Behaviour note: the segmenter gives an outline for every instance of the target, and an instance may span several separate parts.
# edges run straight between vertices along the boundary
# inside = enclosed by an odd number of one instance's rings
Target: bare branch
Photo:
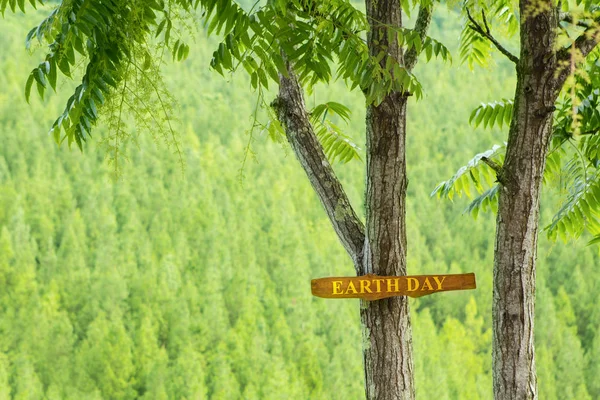
[[[419,33],[420,38],[422,42],[425,38],[431,21],[433,9],[433,4],[427,6],[421,5],[419,9],[418,15],[413,30]],[[418,55],[416,49],[412,47],[405,54],[404,61],[405,69],[410,73],[417,63]]]
[[[484,10],[482,9],[481,11],[483,23],[484,23],[486,33],[489,35],[491,35],[491,32],[489,27],[487,21]]]
[[[466,11],[468,19],[471,23],[469,26],[469,28],[480,34],[483,37],[489,40],[497,49],[514,63],[518,65],[519,61],[518,57],[514,55],[504,47],[492,36],[486,19],[485,14],[482,9],[482,16],[484,23],[485,29],[471,16],[470,12],[467,7]]]
[[[580,133],[580,135],[594,135],[600,132],[600,128],[595,128],[597,129],[594,129],[586,131]]]
[[[364,226],[356,214],[343,188],[326,157],[310,122],[303,98],[303,90],[292,70],[288,65],[288,76],[279,74],[280,83],[278,96],[271,105],[274,109],[279,120],[284,128],[288,140],[298,160],[305,171],[313,188],[317,194],[342,244],[353,260],[358,273],[362,262],[364,243],[365,239]]]

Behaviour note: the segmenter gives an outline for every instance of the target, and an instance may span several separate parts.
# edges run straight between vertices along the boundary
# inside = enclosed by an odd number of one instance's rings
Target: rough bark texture
[[[365,253],[364,273],[372,273],[378,275],[407,275],[406,262],[405,197],[407,185],[405,155],[406,98],[399,94],[388,96],[378,107],[369,107],[367,113],[367,138],[366,233],[367,239]],[[361,320],[363,325],[364,361],[367,399],[414,399],[414,385],[411,324],[407,297],[395,297],[372,302],[363,302],[361,309]]]
[[[406,259],[405,200],[407,184],[405,156],[406,112],[407,97],[400,93],[391,93],[377,106],[367,106],[366,129],[367,143],[366,210],[366,237],[363,273],[372,273],[378,275],[406,275]],[[407,296],[361,303],[361,320],[363,327],[363,349],[366,391],[366,399],[415,399],[411,324]],[[367,17],[372,28],[367,38],[371,54],[375,55],[385,48],[389,54],[402,64],[402,50],[396,43],[387,43],[386,29],[383,24],[399,27],[402,25],[400,2],[396,0],[366,0]]]
[[[280,75],[279,95],[272,104],[284,128],[288,140],[296,156],[306,173],[344,247],[352,258],[355,266],[361,265],[364,245],[364,226],[354,211],[344,190],[326,157],[310,122],[303,98],[303,91],[291,69],[289,69],[288,77]]]
[[[550,9],[532,16],[532,3],[539,7],[540,1],[521,0],[521,12],[524,17],[521,26],[521,51],[517,71],[517,81],[513,117],[510,128],[505,162],[497,177],[503,187],[500,192],[495,249],[493,302],[493,382],[495,399],[537,399],[537,382],[535,370],[534,339],[534,309],[538,224],[542,178],[552,130],[552,116],[559,89],[554,78],[558,62],[555,52],[555,42],[558,14],[550,2],[543,1]]]

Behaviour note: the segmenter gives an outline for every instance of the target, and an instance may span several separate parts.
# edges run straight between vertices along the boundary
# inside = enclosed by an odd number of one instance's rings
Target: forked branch
[[[483,27],[472,17],[470,12],[468,8],[466,10],[468,18],[470,22],[469,28],[473,30],[483,37],[490,41],[496,48],[510,60],[518,66],[519,61],[518,57],[514,55],[503,46],[492,36],[484,11],[482,9],[482,18],[484,26]]]
[[[303,91],[292,69],[288,65],[288,76],[279,73],[279,94],[271,105],[283,127],[287,138],[298,160],[305,171],[313,188],[317,194],[342,244],[351,257],[358,272],[362,262],[363,250],[365,238],[364,226],[356,214],[341,184],[335,174],[327,158],[310,122],[303,98]]]

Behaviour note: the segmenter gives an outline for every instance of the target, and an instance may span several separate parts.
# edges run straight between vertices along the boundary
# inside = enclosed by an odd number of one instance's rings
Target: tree
[[[497,208],[497,226],[494,259],[493,331],[493,362],[494,396],[498,399],[537,399],[534,345],[534,311],[537,241],[542,181],[551,179],[552,173],[570,176],[570,193],[548,229],[550,237],[573,235],[577,238],[585,227],[598,236],[598,222],[595,209],[600,201],[596,196],[597,176],[597,119],[594,111],[598,103],[594,85],[597,81],[596,63],[598,52],[594,50],[600,39],[598,6],[589,1],[573,3],[547,0],[521,0],[517,6],[511,2],[490,2],[468,1],[464,7],[466,28],[463,34],[462,57],[470,61],[479,57],[493,45],[516,66],[517,83],[513,100],[484,104],[474,111],[471,118],[475,125],[490,126],[509,122],[508,142],[476,156],[451,179],[440,184],[433,192],[450,197],[455,193],[474,188],[480,194],[467,209],[475,214],[483,207]],[[493,36],[491,28],[494,23],[507,24],[513,32],[520,32],[520,56],[515,56]],[[494,186],[484,188],[486,180]],[[574,146],[576,151],[570,151],[569,146]]]
[[[180,153],[180,145],[171,124],[168,94],[161,85],[160,70],[163,52],[168,49],[177,60],[185,59],[190,49],[174,22],[200,8],[209,35],[215,32],[223,37],[211,63],[212,68],[221,73],[243,66],[258,93],[257,112],[271,81],[279,85],[279,94],[272,104],[274,111],[265,109],[272,117],[265,127],[274,138],[284,135],[307,174],[358,274],[406,275],[405,197],[407,184],[405,156],[406,112],[409,96],[421,97],[421,86],[412,71],[420,54],[449,59],[448,49],[426,35],[433,8],[433,2],[366,1],[366,14],[355,9],[350,2],[342,0],[294,2],[280,1],[254,6],[248,12],[235,2],[210,0],[138,1],[113,0],[100,2],[61,2],[27,37],[27,47],[36,38],[48,48],[47,57],[30,73],[25,86],[25,95],[28,100],[34,84],[42,97],[48,87],[56,89],[58,71],[69,78],[74,74],[78,60],[83,60],[82,80],[50,130],[57,142],[75,143],[81,150],[101,115],[106,115],[112,134],[104,140],[117,171],[123,157],[122,146],[128,135],[126,113],[130,114],[140,127],[154,130]],[[412,399],[414,395],[411,325],[407,298],[397,297],[360,305],[364,336],[364,358],[366,393],[368,399]],[[307,111],[303,98],[304,91],[321,82],[328,83],[334,75],[330,69],[335,62],[338,67],[335,76],[346,80],[352,89],[357,87],[364,93],[367,105],[366,133],[367,153],[365,206],[366,225],[359,219],[330,163],[337,159],[345,162],[358,157],[357,147],[330,119],[333,114],[346,119],[350,111],[340,103],[329,102]],[[414,29],[404,28],[402,20],[403,12],[407,14],[418,4],[419,11]],[[4,12],[8,4],[15,11],[16,3],[2,0],[0,9]],[[17,4],[24,11],[24,2]]]

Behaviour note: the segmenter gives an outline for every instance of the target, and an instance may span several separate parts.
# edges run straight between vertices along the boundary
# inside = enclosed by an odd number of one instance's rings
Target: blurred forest
[[[22,91],[30,69],[37,65],[41,52],[30,55],[24,48],[24,37],[42,14],[8,15],[0,24],[0,399],[364,399],[358,300],[326,300],[310,296],[310,278],[353,274],[354,270],[297,161],[285,143],[275,143],[259,129],[248,140],[256,98],[244,76],[223,78],[207,68],[216,43],[199,30],[187,61],[165,66],[164,80],[177,102],[174,111],[186,166],[183,174],[176,155],[163,144],[144,134],[129,142],[122,177],[117,180],[100,141],[108,132],[101,127],[83,151],[57,146],[47,132],[67,99],[50,92],[43,101],[34,96],[29,107]],[[433,295],[411,301],[418,399],[491,399],[491,316],[494,215],[481,213],[476,220],[463,212],[469,200],[441,201],[429,196],[433,188],[477,153],[503,141],[506,133],[469,127],[468,114],[480,103],[513,96],[512,66],[499,57],[489,68],[472,70],[460,65],[455,51],[453,64],[421,63],[416,72],[425,88],[425,99],[409,104],[408,151],[408,269],[411,274],[476,272],[478,290]],[[542,231],[539,239],[536,344],[540,399],[600,399],[600,281],[598,247],[548,241]],[[330,100],[341,102],[353,110],[352,122],[343,129],[364,148],[364,99],[340,82],[306,96],[309,107]],[[361,208],[364,183],[364,161],[334,165],[355,205]],[[458,17],[440,6],[430,34],[456,51],[460,30]],[[541,225],[547,225],[558,205],[556,193],[545,190]],[[248,143],[252,146],[240,180],[240,172]]]

